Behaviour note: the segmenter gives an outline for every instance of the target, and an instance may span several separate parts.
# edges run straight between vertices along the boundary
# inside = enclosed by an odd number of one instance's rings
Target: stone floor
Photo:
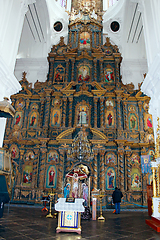
[[[82,220],[81,224],[82,226],[82,232],[81,236],[76,233],[56,233],[57,219],[46,218],[44,214],[41,212],[41,208],[30,207],[14,206],[9,207],[9,214],[8,211],[8,207],[5,206],[4,216],[0,220],[0,239],[15,240],[21,240],[38,239],[49,240],[53,239],[60,240],[71,240],[86,239],[99,240],[110,239],[131,240],[133,239],[142,240],[146,239],[151,240],[160,240],[160,233],[156,232],[147,225],[144,220],[149,218],[146,211],[121,211],[121,214],[116,215],[111,212],[113,211],[105,211],[102,215],[106,218],[105,222]]]

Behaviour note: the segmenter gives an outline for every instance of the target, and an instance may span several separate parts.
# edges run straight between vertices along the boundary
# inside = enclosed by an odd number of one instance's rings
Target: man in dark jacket
[[[121,199],[123,196],[122,192],[116,187],[115,190],[112,195],[113,203],[115,204],[115,208],[116,212],[114,213],[119,214],[120,214],[120,205]]]

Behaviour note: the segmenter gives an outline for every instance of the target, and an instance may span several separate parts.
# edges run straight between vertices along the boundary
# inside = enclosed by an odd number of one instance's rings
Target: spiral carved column
[[[104,156],[105,152],[103,151],[101,151],[100,167],[100,189],[103,191],[105,191],[105,170],[104,163],[105,161]]]
[[[102,99],[100,99],[100,121],[101,125],[100,125],[102,129],[104,125],[104,105],[103,104],[104,100]]]
[[[21,149],[20,150],[20,159],[18,165],[19,165],[19,169],[23,168],[22,167],[22,163],[24,158],[24,153],[25,151]],[[18,173],[17,180],[17,185],[20,185],[21,181],[21,179],[24,177],[22,176],[19,174]],[[23,170],[22,173],[23,175]],[[21,147],[22,147],[22,146],[21,145]],[[24,147],[24,146],[23,145],[23,147]],[[20,173],[20,170],[19,171]]]
[[[26,107],[25,113],[24,126],[24,128],[27,128],[28,118],[28,114],[29,102],[30,102],[27,98],[26,103],[25,109]]]
[[[66,70],[65,81],[67,82],[69,70],[69,59],[67,59],[65,60],[66,64]]]
[[[127,129],[127,122],[128,124],[127,119],[127,103],[125,102],[123,102],[123,106],[124,116],[124,129]]]
[[[50,60],[50,69],[49,78],[49,82],[52,83],[52,78],[54,74],[53,73],[54,66],[54,62],[53,58],[51,62]]]
[[[104,78],[103,75],[103,60],[100,60],[100,80],[102,83]]]
[[[94,127],[97,128],[97,105],[98,99],[96,98],[94,98]]]
[[[32,186],[33,188],[37,188],[37,179],[38,173],[37,175],[38,167],[38,163],[39,153],[39,149],[34,149],[34,156],[33,167],[32,182]]]
[[[138,102],[139,111],[140,125],[140,131],[143,131],[143,122],[142,109],[142,102]]]
[[[45,124],[45,125],[43,126],[48,127],[49,115],[50,105],[50,101],[51,97],[50,99],[50,94],[52,90],[50,89],[46,90],[48,89],[45,90],[46,94],[46,98],[45,109],[45,116],[44,114],[45,118],[45,122],[44,120]]]
[[[58,182],[57,186],[60,193],[62,193],[63,187],[63,179],[64,175],[63,177],[64,173],[64,157],[65,151],[61,149],[60,149],[59,153],[60,151],[59,162],[58,177]]]
[[[44,109],[44,105],[45,101],[44,98],[41,98],[40,100],[41,104],[40,113],[40,126],[43,127],[43,117]]]
[[[69,122],[68,126],[71,127],[72,127],[72,108],[73,98],[69,98]]]
[[[67,126],[66,125],[66,110],[67,102],[67,98],[63,98],[63,104],[64,102],[63,107],[63,127]]]
[[[126,185],[125,190],[129,191],[127,190],[131,190],[131,168],[130,159],[131,151],[126,151],[125,154],[125,169],[126,167],[125,176]]]
[[[118,176],[119,184],[118,184],[122,192],[123,190],[124,192],[124,159],[123,161],[124,155],[124,151],[120,150],[119,152],[118,150]]]
[[[94,170],[93,177],[93,188],[96,189],[97,189],[97,158],[98,152],[95,152],[94,154],[93,167],[93,172]]]
[[[94,66],[94,81],[97,81],[97,60],[95,59],[93,60]]]
[[[74,81],[74,69],[75,59],[73,59],[71,60],[72,64],[72,68],[71,77],[71,81]]]
[[[46,156],[47,152],[45,139],[44,142],[41,142],[41,146],[40,149],[41,153],[40,160],[40,164],[39,179],[39,188],[42,189],[43,189],[44,185],[45,173],[45,168]]]

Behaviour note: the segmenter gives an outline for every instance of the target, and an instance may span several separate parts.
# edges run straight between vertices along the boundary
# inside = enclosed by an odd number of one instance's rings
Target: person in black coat
[[[115,190],[112,195],[113,202],[115,205],[115,210],[116,212],[114,213],[119,214],[120,214],[120,205],[121,199],[123,196],[122,192],[116,187]]]

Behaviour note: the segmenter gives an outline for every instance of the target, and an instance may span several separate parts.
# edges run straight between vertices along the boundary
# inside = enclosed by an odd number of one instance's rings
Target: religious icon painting
[[[148,102],[144,102],[143,107],[143,108],[147,113],[149,108],[149,103]]]
[[[140,157],[136,154],[132,154],[131,158],[130,159],[131,164],[136,164],[134,163],[139,164],[140,164]]]
[[[19,150],[17,146],[17,145],[14,144],[12,145],[10,151],[11,149],[11,157],[14,159],[18,158],[19,154]]]
[[[147,113],[145,113],[144,116],[144,120],[145,130],[148,130],[153,128],[152,115]]]
[[[141,177],[140,170],[136,168],[132,168],[131,175],[131,189],[137,191],[141,190]]]
[[[57,83],[63,83],[64,82],[65,70],[65,69],[61,64],[59,65],[55,68],[54,79],[54,81]]]
[[[36,110],[38,110],[38,105],[34,103],[33,103],[30,108],[31,109],[35,111]]]
[[[16,103],[15,107],[19,109],[19,110],[23,108],[25,103],[23,99],[18,99],[16,102]]]
[[[89,82],[90,78],[90,67],[86,65],[82,65],[84,66],[80,66],[78,70],[78,82],[81,83],[85,82]]]
[[[106,190],[110,190],[115,189],[116,183],[116,174],[114,168],[109,167],[106,172]]]
[[[55,166],[52,165],[48,167],[46,179],[46,187],[49,188],[56,188],[57,180],[57,172]]]
[[[60,127],[61,115],[60,109],[52,109],[51,116],[51,126],[54,127]]]
[[[38,113],[33,111],[34,112],[31,112],[29,119],[29,127],[37,127],[38,123]]]
[[[106,100],[105,104],[106,102],[106,107],[113,107],[114,106],[114,102],[111,100]]]
[[[81,34],[80,32],[80,37],[79,48],[82,49],[90,49],[90,34],[87,32],[82,32]]]
[[[49,162],[53,161],[58,162],[58,157],[59,157],[57,152],[52,150],[48,153],[48,162]]]
[[[114,154],[112,153],[107,153],[105,157],[106,161],[104,162],[107,164],[111,163],[116,164],[116,158]]]
[[[19,128],[22,124],[22,112],[18,111],[18,113],[17,111],[14,117],[14,125],[19,126]]]
[[[109,66],[105,68],[107,69],[104,70],[104,82],[109,83],[113,83],[114,81],[114,71],[112,67]]]
[[[113,110],[106,110],[105,117],[106,127],[114,127],[115,123],[114,112]]]
[[[146,142],[149,143],[154,143],[154,135],[152,134],[148,134],[146,137]]]
[[[131,111],[135,112],[136,110],[136,106],[133,105],[129,105],[128,108],[129,111]]]
[[[52,103],[55,108],[60,108],[61,104],[61,100],[59,99],[54,99]]]
[[[22,185],[25,186],[30,186],[32,181],[32,172],[33,170],[31,165],[26,165],[23,170],[23,174]]]
[[[89,109],[87,105],[80,105],[77,110],[77,125],[79,126],[81,125],[88,126],[89,118]]]
[[[25,161],[34,160],[34,153],[32,151],[28,151],[30,152],[27,152],[26,157],[25,159],[27,160]]]
[[[132,130],[138,130],[138,122],[137,117],[135,113],[130,113],[129,118],[129,129]]]

